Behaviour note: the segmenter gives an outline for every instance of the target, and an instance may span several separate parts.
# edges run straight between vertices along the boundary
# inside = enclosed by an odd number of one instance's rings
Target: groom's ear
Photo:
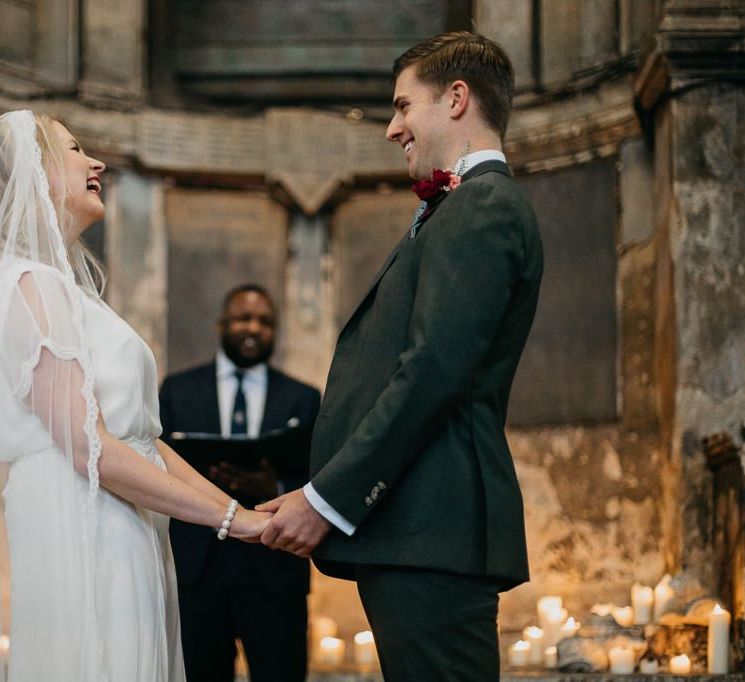
[[[470,99],[470,89],[467,83],[462,80],[456,80],[449,86],[447,94],[449,100],[450,112],[450,117],[456,119],[460,118],[465,112],[468,106]]]

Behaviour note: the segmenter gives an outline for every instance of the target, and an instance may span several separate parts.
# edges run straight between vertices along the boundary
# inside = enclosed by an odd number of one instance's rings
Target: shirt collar
[[[238,368],[227,356],[222,348],[218,348],[216,355],[216,372],[218,379],[221,379],[233,376]],[[251,380],[256,379],[265,379],[267,375],[267,363],[261,363],[244,370],[244,378]]]
[[[491,149],[486,149],[473,152],[462,156],[456,163],[454,167],[455,174],[462,176],[469,170],[475,166],[486,161],[497,160],[506,163],[506,156],[501,150]]]

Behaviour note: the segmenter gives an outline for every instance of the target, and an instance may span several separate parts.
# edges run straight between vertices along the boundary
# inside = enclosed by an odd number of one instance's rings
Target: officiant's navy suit
[[[458,661],[457,643],[425,639],[430,613],[402,614],[395,608],[397,589],[402,595],[412,574],[432,591],[447,590],[459,582],[450,576],[473,576],[471,596],[484,586],[483,602],[497,601],[489,586],[505,591],[529,579],[521,494],[504,430],[510,387],[535,313],[542,270],[542,248],[533,210],[503,161],[489,160],[476,165],[463,175],[461,185],[436,202],[425,221],[397,245],[339,336],[311,446],[311,484],[326,503],[357,529],[351,537],[334,528],[313,554],[317,566],[328,575],[356,579],[374,630],[396,643],[396,627],[407,640],[403,647],[429,646]],[[452,608],[460,608],[459,595],[453,593]],[[414,626],[401,628],[404,615]]]
[[[234,679],[230,652],[217,652],[209,645],[210,639],[225,641],[220,635],[229,629],[239,632],[243,640],[255,645],[250,657],[254,665],[274,672],[261,678],[279,682],[301,679],[306,663],[306,631],[307,615],[306,596],[309,590],[309,562],[288,553],[273,551],[260,544],[249,544],[230,539],[219,543],[214,530],[172,519],[170,533],[178,578],[185,657],[187,664],[187,682],[220,682]],[[161,420],[165,437],[175,431],[221,433],[217,391],[216,366],[213,362],[166,378],[160,392]],[[317,390],[269,366],[267,377],[267,389],[261,433],[286,427],[291,420],[298,420],[301,425],[313,426],[321,397]],[[231,612],[221,609],[216,595],[213,604],[200,604],[205,598],[205,582],[229,587],[233,602]],[[282,480],[287,491],[303,486],[306,480]],[[215,657],[230,661],[230,665],[217,666]],[[308,452],[298,452],[296,457],[308,459]],[[196,619],[188,617],[191,610],[199,614]]]

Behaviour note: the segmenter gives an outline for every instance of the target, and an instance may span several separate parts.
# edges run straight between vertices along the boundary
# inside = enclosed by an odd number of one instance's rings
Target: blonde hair
[[[57,214],[60,229],[63,236],[70,230],[73,218],[66,208],[68,189],[63,156],[63,147],[54,127],[55,122],[64,126],[64,122],[57,118],[44,114],[35,114],[37,141],[41,150],[43,168],[50,182],[50,191]],[[68,245],[68,257],[77,281],[84,289],[93,289],[89,293],[102,295],[106,280],[104,268],[97,258],[78,236],[74,242]]]

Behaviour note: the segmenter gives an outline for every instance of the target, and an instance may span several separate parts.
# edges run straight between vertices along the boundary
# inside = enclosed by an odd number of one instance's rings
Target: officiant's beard
[[[249,368],[268,361],[273,353],[274,347],[273,341],[268,343],[262,343],[259,339],[254,339],[256,343],[254,348],[247,348],[244,344],[246,337],[234,337],[228,334],[224,334],[221,338],[222,347],[226,355],[237,367],[244,368]]]

